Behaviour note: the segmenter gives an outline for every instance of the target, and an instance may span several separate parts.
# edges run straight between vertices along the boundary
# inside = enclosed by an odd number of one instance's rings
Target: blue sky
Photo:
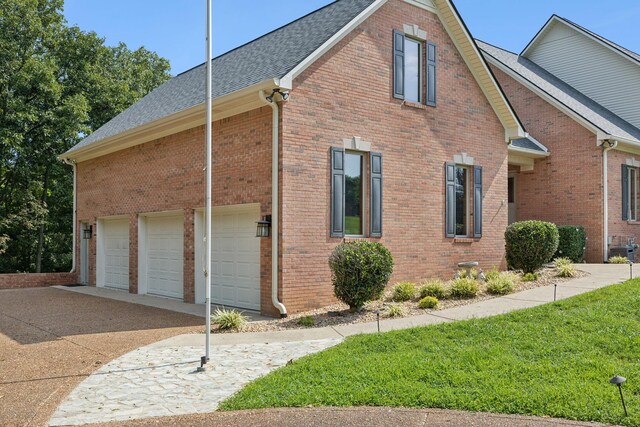
[[[205,6],[205,0],[65,0],[64,14],[70,24],[76,24],[84,30],[93,31],[106,38],[107,44],[114,45],[121,41],[133,49],[143,46],[171,60],[172,74],[177,74],[204,62]],[[529,1],[505,0],[453,0],[474,37],[518,53],[553,13],[569,19],[633,51],[640,52],[640,3],[636,0],[545,0]],[[213,0],[214,23],[214,56],[245,43],[331,2],[331,0]]]

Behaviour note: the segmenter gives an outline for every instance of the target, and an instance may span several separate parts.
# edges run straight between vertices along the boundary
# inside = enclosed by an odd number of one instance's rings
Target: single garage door
[[[256,237],[256,223],[260,218],[259,205],[253,205],[242,206],[217,207],[212,210],[212,278],[212,303],[254,310],[260,310],[260,238]]]
[[[147,254],[146,258],[147,284],[147,294],[183,299],[183,216],[161,216],[159,217],[147,217],[146,232],[147,238],[146,242]]]
[[[102,275],[103,281],[102,285],[106,287],[127,290],[129,290],[129,219],[112,219],[102,221],[102,232],[103,230],[102,243],[103,247],[102,254],[103,270]]]

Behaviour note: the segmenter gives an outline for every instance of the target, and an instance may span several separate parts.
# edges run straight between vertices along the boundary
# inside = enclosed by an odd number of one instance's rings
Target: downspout
[[[263,90],[259,92],[260,99],[266,104],[271,106],[273,112],[272,117],[272,222],[271,226],[272,230],[272,304],[279,310],[281,318],[287,318],[287,311],[285,306],[278,300],[278,270],[279,250],[278,246],[279,240],[279,107],[276,100],[273,98],[273,94],[270,96],[271,100],[268,100]]]
[[[604,140],[601,146],[603,147],[603,211],[604,209],[603,216],[604,227],[603,236],[603,250],[604,248],[603,256],[605,263],[608,259],[608,210],[608,151],[616,148],[618,144],[618,141]]]
[[[76,162],[67,158],[64,158],[63,161],[67,164],[72,166],[73,170],[73,217],[72,248],[72,267],[69,273],[75,273],[76,267],[76,240],[77,204],[77,196],[76,192],[77,178],[77,171]]]

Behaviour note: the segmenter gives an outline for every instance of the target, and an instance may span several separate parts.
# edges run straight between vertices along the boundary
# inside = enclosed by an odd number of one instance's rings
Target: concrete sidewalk
[[[556,294],[556,299],[560,300],[607,286],[628,280],[630,276],[628,265],[600,264],[576,264],[577,269],[590,273],[586,276],[562,283],[555,288],[553,284],[517,293],[443,310],[436,311],[421,315],[395,319],[381,319],[380,324],[381,332],[431,325],[466,319],[487,317],[544,304],[554,301],[554,290]],[[235,333],[217,334],[212,336],[212,344],[217,345],[286,342],[325,339],[338,339],[358,334],[377,332],[377,322],[369,322],[318,328],[252,333]],[[204,335],[189,334],[177,336],[151,345],[156,347],[195,346],[204,345]],[[640,275],[640,265],[637,273]]]
[[[255,379],[285,365],[289,361],[339,344],[345,337],[357,334],[377,332],[377,322],[339,326],[258,333],[217,334],[212,336],[212,362],[204,373],[195,373],[204,345],[204,334],[180,335],[140,348],[117,359],[102,367],[79,385],[60,406],[50,421],[50,425],[77,425],[89,423],[132,420],[151,417],[183,415],[213,412],[221,402]],[[413,317],[381,320],[381,331],[387,331],[497,315],[554,301],[554,292],[559,300],[624,281],[629,278],[629,265],[579,265],[578,268],[589,273],[586,277],[564,282],[556,288],[551,285],[501,297]]]

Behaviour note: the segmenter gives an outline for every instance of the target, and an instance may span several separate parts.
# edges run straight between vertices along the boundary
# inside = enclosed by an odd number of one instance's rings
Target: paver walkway
[[[234,393],[246,383],[296,358],[327,348],[340,342],[347,335],[377,332],[377,324],[373,322],[322,328],[273,332],[214,335],[212,357],[209,369],[204,374],[194,374],[204,342],[204,335],[181,335],[137,350],[111,362],[83,382],[58,409],[49,425],[80,424],[143,418],[156,416],[201,413],[214,411],[220,401]],[[381,322],[381,330],[385,331],[479,317],[486,317],[552,302],[555,294],[557,299],[563,299],[629,279],[629,267],[625,265],[581,265],[580,268],[591,275],[564,283],[556,288],[551,285],[477,303],[407,318],[385,320]]]

